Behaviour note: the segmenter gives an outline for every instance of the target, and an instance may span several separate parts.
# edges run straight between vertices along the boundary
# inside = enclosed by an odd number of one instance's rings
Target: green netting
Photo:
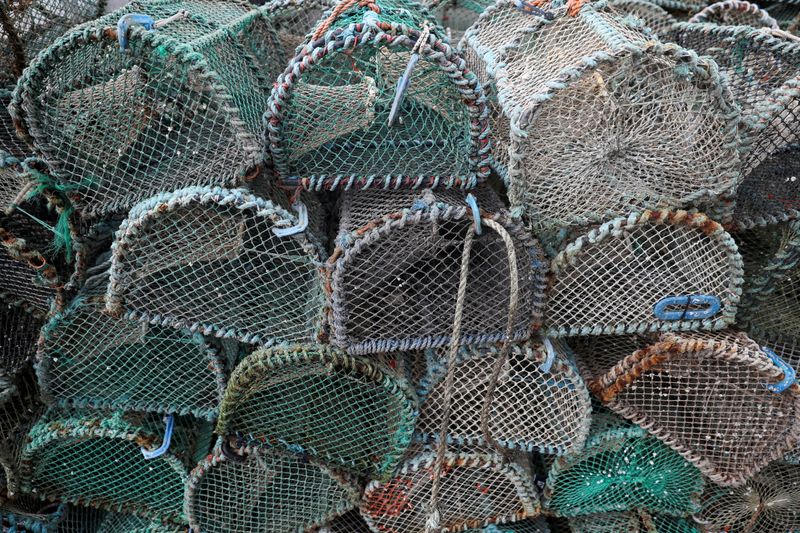
[[[344,193],[341,204],[337,247],[328,263],[326,288],[331,298],[332,343],[352,353],[363,354],[446,346],[451,342],[465,237],[474,225],[473,213],[466,204],[463,190],[438,190],[392,191],[375,190]],[[469,259],[468,281],[462,318],[461,344],[486,344],[504,339],[507,326],[512,272],[509,266],[509,250],[499,232],[483,222],[483,233],[474,237]],[[483,221],[489,220],[500,225],[510,238],[517,263],[516,277],[519,285],[519,301],[511,340],[525,340],[538,325],[542,309],[545,271],[539,246],[519,222],[511,218],[494,193],[488,187],[475,190]]]
[[[658,5],[647,0],[612,0],[609,4],[617,12],[630,15],[637,19],[657,37],[661,35],[678,20],[666,10]]]
[[[227,442],[220,441],[213,454],[201,462],[191,474],[186,491],[186,510],[192,530],[204,533],[250,533],[258,531],[268,531],[272,533],[292,533],[322,526],[335,517],[356,507],[361,489],[353,480],[322,465],[303,457],[259,447],[236,450],[229,448]]]
[[[274,0],[267,3],[265,7],[269,12],[269,18],[277,34],[285,55],[284,67],[296,55],[298,47],[304,44],[306,38],[328,9],[332,8],[337,2],[333,0]]]
[[[106,0],[8,0],[0,4],[0,87],[13,84],[22,73],[26,65],[44,48],[48,46],[70,28],[80,23],[101,15],[106,5]]]
[[[217,433],[221,435],[237,435],[255,445],[285,448],[361,474],[385,474],[394,468],[410,443],[418,408],[416,396],[407,381],[391,369],[363,358],[351,356],[324,346],[263,349],[250,355],[239,364],[231,376],[221,407]]]
[[[200,334],[126,319],[115,319],[103,313],[108,279],[107,264],[99,266],[105,271],[90,278],[67,308],[51,317],[43,332],[39,346],[37,369],[44,399],[62,406],[89,407],[192,415],[212,420],[216,418],[226,381],[225,364],[213,348],[209,347]]]
[[[495,2],[488,0],[430,0],[422,3],[431,10],[439,24],[445,29],[451,44],[455,46],[459,45],[464,33],[475,21],[484,10]]]
[[[113,314],[161,325],[179,328],[255,344],[269,345],[278,342],[315,342],[320,331],[325,299],[319,270],[320,252],[303,223],[306,207],[299,205],[299,219],[278,205],[241,190],[194,187],[156,196],[136,206],[121,225],[112,248],[113,254],[106,308]]]
[[[27,432],[41,412],[43,408],[38,398],[38,392],[33,374],[29,370],[25,370],[12,377],[0,376],[0,502],[4,501],[6,497],[14,497],[18,494],[19,482],[19,463]]]
[[[20,305],[9,304],[0,300],[0,380],[8,376],[14,375],[28,363],[32,361],[36,351],[36,345],[39,335],[39,331],[44,323],[43,319],[39,318]]]
[[[277,176],[288,182],[300,184],[310,190],[361,187],[453,186],[470,187],[489,174],[489,144],[484,97],[477,80],[465,67],[463,60],[451,46],[442,41],[444,33],[427,10],[412,0],[379,0],[373,3],[344,0],[319,23],[275,85],[264,121]],[[410,82],[402,98],[396,101],[397,85],[412,57],[419,60],[410,75]],[[393,102],[399,105],[396,117],[389,123]]]
[[[502,457],[492,452],[466,450],[458,453],[447,452],[443,466],[438,504],[439,524],[443,531],[458,531],[483,527],[493,523],[508,523],[539,515],[540,510],[538,493],[534,487],[530,471],[526,465]],[[365,491],[361,506],[361,513],[373,531],[400,532],[425,531],[429,518],[434,463],[437,455],[433,452],[424,451],[410,456],[389,481],[371,480]]]
[[[609,415],[594,417],[592,431],[583,452],[557,458],[550,468],[543,496],[544,507],[555,515],[573,517],[638,509],[675,516],[684,516],[698,509],[696,499],[702,491],[704,483],[700,471],[681,456],[641,428],[630,425]]]
[[[635,511],[623,513],[609,513],[570,518],[569,522],[572,533],[699,533],[700,531],[691,519],[661,515],[650,515],[643,511]]]
[[[538,342],[531,342],[524,345],[513,346],[497,383],[488,417],[488,431],[495,442],[509,448],[559,455],[582,450],[588,432],[591,414],[591,404],[586,386],[558,343],[550,345],[550,349]],[[458,446],[479,446],[487,444],[481,428],[481,417],[489,382],[500,350],[496,347],[468,347],[461,350],[454,375],[455,385],[449,392],[451,408],[448,426],[448,444]],[[446,349],[428,352],[427,375],[422,379],[419,388],[423,401],[417,426],[418,437],[424,441],[438,441],[444,406],[448,393],[446,388],[447,358]]]
[[[731,26],[744,25],[759,28],[763,27],[775,29],[779,29],[779,23],[757,5],[743,0],[724,0],[709,5],[690,18],[689,22],[694,23],[707,22]]]
[[[194,464],[196,423],[190,419],[176,418],[169,448],[163,455],[150,459],[144,458],[143,449],[154,451],[161,446],[165,437],[166,425],[161,415],[117,412],[105,414],[99,411],[51,409],[31,429],[21,459],[21,489],[44,500],[67,502],[164,521],[183,521],[183,494],[189,466]]]
[[[54,533],[65,530],[61,525],[69,511],[67,504],[55,504],[43,503],[27,496],[22,496],[11,501],[0,504],[0,530],[15,533]]]
[[[481,84],[495,87],[498,106],[489,106],[505,137],[496,137],[497,168],[507,183],[512,212],[525,216],[533,228],[543,230],[594,223],[642,209],[685,208],[714,203],[718,195],[731,192],[740,181],[738,113],[715,63],[679,46],[657,42],[640,25],[600,2],[587,4],[574,17],[567,6],[552,8],[553,20],[527,14],[511,0],[502,0],[486,10],[465,35],[465,56],[470,69],[482,73]]]
[[[284,64],[283,53],[266,11],[239,0],[137,0],[114,12],[68,33],[39,55],[19,81],[11,106],[12,115],[38,153],[52,166],[63,187],[69,190],[77,210],[87,216],[127,210],[136,203],[158,192],[194,185],[238,185],[254,177],[264,160],[264,150],[260,141],[261,116],[266,108],[270,86]],[[133,13],[145,14],[162,23],[152,32],[134,24],[129,31],[127,48],[121,53],[116,27],[121,17]]]
[[[771,223],[800,215],[800,181],[797,177],[800,169],[800,116],[798,110],[800,79],[800,43],[774,36],[768,31],[757,30],[747,26],[722,26],[714,24],[681,23],[674,26],[669,37],[679,44],[714,59],[741,109],[744,126],[742,133],[744,138],[743,179],[736,192],[735,223],[743,227]]]
[[[701,511],[694,518],[706,531],[713,532],[723,531],[727,533],[771,533],[800,531],[800,466],[777,461],[756,475],[743,486],[736,488],[708,487],[703,496]]]

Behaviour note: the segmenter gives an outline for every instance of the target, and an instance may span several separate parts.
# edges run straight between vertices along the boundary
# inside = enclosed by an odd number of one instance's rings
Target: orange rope
[[[567,7],[568,5],[567,14],[570,16],[574,17],[578,15],[581,9],[587,0],[567,0]],[[550,0],[535,0],[531,3],[536,7],[541,8],[550,3]]]
[[[374,0],[344,0],[335,6],[331,13],[320,25],[314,33],[312,37],[312,42],[320,38],[325,34],[336,19],[342,14],[358,3],[358,7],[367,7],[379,15],[381,11]]]

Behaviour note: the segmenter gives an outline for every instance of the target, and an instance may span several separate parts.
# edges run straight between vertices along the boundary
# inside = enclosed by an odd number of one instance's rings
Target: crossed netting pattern
[[[411,82],[401,100],[397,119],[389,126],[389,118],[398,83],[411,59],[413,47],[425,22],[435,23],[434,17],[426,17],[420,6],[403,0],[391,1],[380,0],[380,15],[364,7],[354,7],[336,19],[323,41],[314,42],[314,51],[301,50],[278,81],[265,120],[277,171],[282,177],[343,176],[373,177],[398,176],[428,176],[466,178],[475,176],[479,162],[475,154],[482,121],[477,100],[481,94],[453,50],[439,40],[443,36],[441,28],[435,27],[411,74]],[[392,26],[392,40],[362,39],[351,45],[334,36],[349,23],[360,23],[366,13],[376,16],[383,23],[403,23],[407,26]],[[361,31],[384,32],[373,27]],[[293,73],[302,64],[299,76]]]
[[[89,279],[76,297],[64,311],[54,315],[44,330],[39,347],[37,370],[45,398],[63,405],[188,414],[211,419],[216,418],[225,383],[224,363],[198,334],[132,320],[112,318],[103,312],[108,275],[107,271]]]
[[[284,447],[363,474],[385,473],[395,466],[410,442],[418,407],[416,397],[405,380],[388,368],[365,359],[349,356],[320,346],[307,348],[263,350],[250,354],[234,371],[224,397],[217,433],[223,435],[238,434],[255,444],[260,443],[270,447]]]
[[[435,17],[442,27],[446,29],[451,45],[455,46],[459,44],[465,32],[475,21],[484,10],[488,6],[492,5],[492,2],[485,0],[446,0],[431,8]]]
[[[14,496],[18,492],[19,476],[19,461],[28,431],[42,410],[34,377],[29,371],[24,371],[12,377],[0,376],[0,500],[5,496]]]
[[[296,55],[298,47],[303,45],[307,36],[326,11],[335,5],[334,0],[285,0],[269,3],[270,19],[280,41],[284,54],[283,67]]]
[[[792,32],[797,28],[790,28],[796,21],[797,17],[800,13],[800,5],[791,3],[775,3],[764,7],[765,11],[777,21],[781,29],[783,29]]]
[[[544,507],[555,515],[571,517],[601,513],[639,509],[676,516],[683,516],[695,510],[697,496],[703,491],[703,480],[699,470],[657,439],[648,435],[641,429],[620,421],[612,415],[601,414],[594,416],[590,436],[582,453],[557,458],[550,468],[544,494]]]
[[[229,459],[218,447],[211,456],[205,460],[192,472],[186,494],[186,506],[190,524],[194,530],[212,533],[248,533],[256,531],[268,531],[283,532],[306,531],[316,526],[321,526],[336,516],[354,508],[358,499],[357,488],[348,480],[320,465],[300,457],[263,449],[250,449],[242,456],[233,451]]]
[[[264,14],[243,2],[140,0],[70,33],[41,54],[19,82],[12,106],[12,114],[22,122],[38,152],[52,165],[65,185],[80,192],[72,198],[83,214],[98,215],[129,208],[135,203],[158,192],[196,184],[232,185],[239,182],[263,160],[260,137],[261,115],[266,108],[270,83],[282,67],[277,38]],[[133,27],[127,52],[121,53],[113,28],[125,13],[140,12],[161,21],[185,9],[190,15],[167,23],[152,33]]]
[[[39,51],[47,46],[72,27],[102,14],[106,0],[11,0],[0,5],[0,86],[6,86],[14,83],[24,68],[36,55]]]
[[[191,188],[155,197],[139,205],[122,225],[112,248],[114,252],[109,289],[108,309],[115,313],[127,310],[129,314],[181,328],[198,329],[205,334],[230,337],[256,344],[268,344],[281,341],[308,342],[315,340],[320,326],[324,301],[321,279],[318,269],[319,251],[306,237],[305,231],[281,237],[276,234],[277,229],[295,225],[297,220],[283,209],[241,190]]]
[[[551,529],[544,517],[539,517],[534,519],[526,519],[516,522],[501,524],[491,524],[484,527],[465,529],[463,533],[551,533]]]
[[[731,117],[732,103],[709,62],[672,46],[645,42],[652,38],[628,24],[614,11],[589,9],[573,18],[560,9],[552,23],[518,13],[512,4],[504,2],[482,16],[468,41],[488,67],[502,62],[496,73],[502,111],[526,136],[512,135],[510,158],[516,162],[509,170],[512,205],[522,207],[537,227],[580,224],[630,212],[631,208],[691,206],[701,199],[733,189],[738,177],[735,127]],[[508,23],[515,20],[528,21],[524,31]]]
[[[626,219],[618,219],[592,230],[564,247],[553,262],[555,281],[549,294],[545,320],[549,334],[556,336],[584,334],[629,333],[674,329],[720,328],[732,322],[742,281],[741,258],[731,237],[717,224],[700,215],[664,211],[632,215]],[[696,294],[709,295],[717,298],[722,306],[717,314],[704,320],[662,321],[654,313],[654,305],[665,297],[691,295]]]
[[[185,526],[181,526],[165,524],[145,518],[135,516],[135,515],[116,513],[107,513],[105,517],[94,532],[97,533],[184,533],[186,530]]]
[[[372,531],[364,520],[358,509],[353,509],[335,518],[319,529],[319,533],[372,533]]]
[[[639,20],[657,36],[661,35],[673,25],[677,20],[674,16],[660,6],[645,0],[615,0],[609,4],[619,13],[631,15]]]
[[[562,352],[558,352],[547,370],[548,355],[545,347],[539,343],[513,347],[497,383],[488,417],[488,429],[492,438],[503,446],[553,454],[562,454],[580,450],[586,438],[591,414],[590,399],[584,383]],[[455,371],[455,387],[451,392],[451,411],[448,429],[448,443],[456,445],[485,445],[485,439],[481,427],[481,414],[495,362],[499,354],[496,347],[484,348],[471,347],[461,349],[461,360]],[[430,354],[433,359],[423,385],[424,399],[416,429],[425,441],[439,440],[443,405],[447,394],[445,381],[447,353],[444,348]]]
[[[26,156],[28,151],[23,142],[18,138],[11,118],[7,109],[11,101],[11,92],[0,85],[0,168],[4,167],[3,157],[11,156],[15,158],[20,159]],[[7,187],[5,180],[1,183],[3,188]],[[1,171],[6,173],[6,168]],[[2,154],[4,151],[6,155]]]
[[[443,466],[438,505],[440,517],[439,525],[446,531],[457,531],[485,526],[484,524],[518,520],[538,514],[539,504],[529,470],[514,462],[504,462],[502,458],[493,454],[467,452],[461,453],[448,452]],[[423,531],[428,520],[435,453],[424,452],[418,455],[410,457],[394,477],[387,481],[373,481],[368,485],[362,501],[361,512],[374,531]]]
[[[671,36],[678,44],[712,57],[718,65],[742,110],[742,115],[748,128],[745,133],[748,144],[743,163],[743,180],[737,192],[736,220],[740,223],[771,217],[781,217],[784,213],[800,211],[800,193],[798,135],[800,124],[798,118],[798,100],[795,95],[798,82],[796,77],[800,64],[800,44],[773,37],[764,32],[749,28],[686,23],[675,26]]]
[[[17,533],[48,533],[52,532],[73,533],[69,528],[62,526],[69,508],[63,504],[51,504],[43,503],[26,495],[19,495],[11,501],[6,501],[0,504],[0,529],[5,532],[9,531]]]
[[[796,340],[800,339],[800,261],[795,267],[783,272],[774,272],[762,291],[754,296],[755,302],[745,310],[748,326],[761,334],[781,336]]]
[[[30,313],[20,306],[5,303],[0,300],[0,380],[4,376],[16,374],[27,363],[32,360],[36,352],[36,344],[43,321]]]
[[[572,533],[619,533],[624,531],[631,533],[643,533],[644,531],[641,527],[639,516],[635,513],[611,512],[600,514],[569,518],[569,523]]]
[[[743,261],[745,282],[745,290],[751,289],[761,281],[759,278],[769,273],[765,268],[788,266],[795,260],[800,260],[800,222],[789,222],[772,225],[758,226],[733,234]]]
[[[184,518],[182,510],[186,465],[190,463],[194,438],[191,420],[177,418],[169,450],[162,456],[149,460],[142,455],[141,448],[154,449],[159,447],[166,427],[160,415],[114,412],[106,416],[98,411],[62,410],[51,409],[31,428],[21,462],[22,490],[43,499],[56,500],[167,521],[180,521]]]
[[[624,359],[632,354],[637,350],[644,348],[650,344],[653,340],[643,335],[598,335],[594,336],[583,336],[570,338],[567,343],[575,357],[577,365],[582,376],[590,387],[595,381],[600,379],[610,370]]]
[[[332,288],[333,341],[353,353],[421,348],[447,345],[452,331],[465,235],[474,224],[472,213],[465,205],[463,192],[417,192],[417,199],[392,191],[362,191],[344,200],[340,218],[343,223],[328,273]],[[484,224],[482,234],[474,237],[469,263],[467,291],[462,321],[462,343],[489,342],[503,338],[508,320],[510,269],[507,249],[500,235]],[[539,322],[544,268],[537,243],[502,211],[492,210],[498,200],[488,190],[478,193],[479,205],[493,214],[483,212],[482,218],[490,217],[503,226],[512,238],[518,266],[519,300],[512,341],[527,338],[531,325]],[[374,219],[379,206],[382,218]]]
[[[56,291],[47,285],[32,265],[11,256],[5,246],[0,245],[0,292],[7,301],[30,304],[39,312],[46,312],[50,310],[51,304],[56,295]]]
[[[694,518],[709,531],[726,531],[732,533],[771,533],[781,531],[796,531],[800,526],[800,514],[795,503],[800,497],[800,466],[788,464],[780,461],[775,461],[743,485],[734,489],[709,485],[703,496],[702,509]]]
[[[725,0],[723,1],[714,3],[706,7],[688,20],[693,23],[708,22],[723,25],[735,26],[742,25],[750,26],[755,28],[766,27],[775,29],[779,28],[777,21],[771,17],[769,13],[759,8],[758,5],[746,1],[736,0]]]
[[[795,387],[780,394],[769,390],[764,385],[779,382],[784,376],[754,342],[743,334],[723,332],[699,334],[665,334],[648,348],[634,352],[594,383],[598,395],[614,411],[636,422],[683,455],[715,482],[724,485],[739,485],[755,472],[796,445],[800,436],[800,392]]]

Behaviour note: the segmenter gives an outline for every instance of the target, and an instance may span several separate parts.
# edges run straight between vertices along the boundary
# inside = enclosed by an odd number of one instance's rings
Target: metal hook
[[[721,302],[716,296],[700,294],[693,295],[673,296],[664,298],[655,304],[653,312],[657,319],[667,321],[690,320],[705,319],[710,318],[717,314],[721,308]],[[700,306],[705,305],[706,309],[688,310],[688,306]],[[683,307],[683,310],[667,311],[667,307]]]
[[[395,94],[390,111],[388,121],[388,126],[392,127],[396,120],[398,115],[411,79],[411,75],[414,68],[418,62],[420,57],[419,53],[412,53],[405,70],[397,85]]]
[[[546,373],[550,372],[554,363],[556,357],[556,353],[551,341],[548,337],[543,338],[543,343],[546,349],[547,353],[546,359],[539,368],[541,372]]]
[[[277,237],[285,237],[301,233],[306,230],[309,222],[308,211],[306,206],[299,201],[292,205],[292,207],[298,214],[298,224],[294,226],[283,228],[273,227],[272,230]]]
[[[475,224],[475,231],[476,235],[481,235],[482,231],[480,211],[477,202],[476,198],[470,193],[466,197],[466,204],[471,208]]]
[[[780,382],[776,384],[767,384],[766,388],[774,393],[781,393],[787,389],[796,382],[796,371],[778,356],[774,351],[769,348],[761,346],[761,349],[769,358],[784,374],[784,379]]]
[[[169,414],[165,418],[166,425],[163,442],[160,447],[154,450],[149,450],[142,447],[140,449],[145,459],[154,459],[160,457],[166,453],[169,449],[174,428],[174,415]]]

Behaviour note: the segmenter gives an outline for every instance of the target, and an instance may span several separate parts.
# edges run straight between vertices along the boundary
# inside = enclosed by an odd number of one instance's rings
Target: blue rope
[[[767,384],[766,388],[774,393],[781,393],[783,392],[796,382],[796,371],[784,361],[772,350],[766,347],[762,347],[762,350],[771,360],[784,374],[784,379],[780,382],[776,384]]]
[[[702,294],[696,294],[694,295],[687,295],[666,297],[656,303],[653,309],[654,316],[659,319],[665,321],[694,320],[711,318],[719,312],[722,306],[720,299],[715,296]],[[706,306],[705,309],[688,310],[689,306]],[[668,307],[683,307],[682,310],[667,311]]]
[[[281,228],[273,227],[272,230],[277,237],[286,237],[298,234],[304,232],[307,228],[309,220],[307,207],[302,203],[298,201],[292,207],[298,214],[298,224],[287,228]]]
[[[150,460],[160,457],[166,453],[169,449],[174,428],[174,415],[169,415],[165,416],[166,425],[163,442],[160,447],[154,450],[148,450],[144,448],[140,448],[145,459]]]
[[[539,368],[543,373],[549,373],[551,370],[554,363],[556,357],[556,353],[554,348],[550,339],[546,337],[542,340],[547,352],[547,356],[546,359]]]
[[[471,208],[475,224],[475,231],[476,235],[481,235],[482,231],[480,211],[476,199],[471,193],[467,195],[466,200],[467,205]]]

